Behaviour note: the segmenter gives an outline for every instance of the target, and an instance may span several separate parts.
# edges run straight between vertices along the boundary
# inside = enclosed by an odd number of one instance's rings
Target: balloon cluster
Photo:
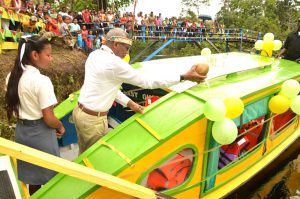
[[[291,80],[287,80],[282,84],[281,89],[281,90],[277,95],[272,97],[269,102],[268,106],[269,106],[270,111],[276,114],[280,114],[286,112],[290,107],[292,111],[298,115],[300,115],[300,95],[298,95],[300,91],[300,85],[298,81],[297,80],[289,79]]]
[[[244,104],[242,100],[240,98],[236,97],[228,97],[223,100],[219,99],[213,99],[209,100],[204,104],[203,111],[205,116],[210,120],[214,121],[214,123],[212,127],[212,134],[215,141],[222,145],[229,144],[233,142],[237,137],[238,132],[236,124],[230,119],[232,119],[237,117],[241,115],[244,109]]]
[[[276,51],[281,49],[282,45],[282,42],[279,40],[274,40],[274,36],[273,33],[266,33],[263,38],[263,40],[257,40],[255,43],[254,48],[257,50],[261,50],[261,54],[262,56],[266,56],[271,57],[272,55],[272,51]]]

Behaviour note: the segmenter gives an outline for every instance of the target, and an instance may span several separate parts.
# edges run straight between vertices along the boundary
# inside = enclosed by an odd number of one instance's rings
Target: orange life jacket
[[[161,190],[170,189],[179,185],[184,182],[190,171],[192,164],[191,160],[189,159],[184,159],[180,161],[180,159],[184,158],[184,155],[180,154],[176,154],[174,158],[171,159],[169,164],[163,165],[161,167],[157,168],[150,173],[148,177],[147,182],[148,187],[154,190],[160,191]]]

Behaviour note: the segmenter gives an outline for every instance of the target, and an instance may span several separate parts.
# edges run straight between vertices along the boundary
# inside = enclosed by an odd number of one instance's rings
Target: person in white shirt
[[[17,116],[16,133],[16,142],[45,152],[54,155],[59,156],[59,151],[57,138],[63,135],[65,131],[63,124],[56,118],[53,111],[53,107],[57,102],[54,92],[53,86],[49,77],[41,74],[38,68],[46,69],[52,59],[51,54],[51,45],[48,39],[38,36],[33,36],[29,38],[21,38],[19,45],[18,54],[15,61],[15,64],[8,78],[5,100],[8,118],[10,121],[13,116]],[[29,191],[31,195],[44,184],[50,180],[56,173],[56,172],[47,169],[19,160],[17,162],[18,179],[29,185]]]
[[[167,87],[183,80],[189,80],[197,82],[202,82],[206,77],[198,74],[193,67],[183,75],[175,75],[171,74],[163,79],[158,79],[154,77],[149,78],[133,68],[127,63],[123,59],[127,53],[132,43],[127,33],[123,30],[119,28],[114,28],[107,33],[106,38],[106,45],[104,45],[99,49],[91,53],[87,59],[85,66],[85,72],[84,83],[81,89],[77,107],[73,111],[73,118],[77,132],[78,137],[79,153],[82,153],[107,133],[108,124],[107,121],[107,114],[113,103],[115,101],[127,107],[136,112],[143,113],[143,107],[134,102],[119,90],[120,86],[124,83],[132,84],[144,88],[151,88]]]

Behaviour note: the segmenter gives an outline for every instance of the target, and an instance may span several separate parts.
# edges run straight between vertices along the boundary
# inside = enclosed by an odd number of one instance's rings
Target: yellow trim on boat
[[[88,159],[89,158],[83,158],[83,161],[85,165],[89,168],[95,169],[94,168],[94,167]]]
[[[29,199],[30,197],[29,191],[25,183],[24,182],[20,182],[22,190],[23,190],[24,195],[25,199]]]
[[[147,130],[148,130],[148,132],[152,135],[159,141],[162,139],[160,135],[150,126],[144,121],[142,119],[138,118],[136,118],[136,121]]]
[[[156,169],[155,164],[161,160],[161,157],[166,157],[170,154],[179,149],[183,147],[186,148],[193,146],[198,148],[198,151],[195,151],[197,158],[195,158],[195,162],[193,164],[191,179],[186,179],[188,180],[177,188],[189,187],[197,183],[202,178],[203,160],[203,154],[205,143],[206,132],[207,124],[207,119],[203,118],[189,126],[185,129],[157,148],[148,154],[144,156],[134,164],[134,167],[130,167],[122,171],[118,176],[121,179],[125,179],[134,183],[138,183],[139,179],[145,177],[151,172],[151,169]],[[110,198],[117,199],[132,199],[132,197],[126,196],[125,198],[124,194],[115,192],[104,187],[101,187],[95,191],[85,198],[87,199]],[[200,186],[198,186],[183,192],[171,194],[167,193],[165,194],[171,195],[175,198],[180,199],[194,198],[198,198],[200,191]]]
[[[119,192],[139,198],[150,199],[156,199],[156,192],[152,190],[128,181],[105,173],[100,171],[95,170],[73,162],[63,159],[41,151],[7,140],[3,138],[0,138],[0,153],[8,155],[27,162],[31,162],[39,166],[53,170],[85,181],[107,187],[118,192]]]
[[[100,139],[98,142],[99,143],[105,146],[106,146],[118,155],[123,159],[130,165],[132,165],[132,162],[130,158],[129,158],[124,154],[113,146],[114,145],[109,144],[106,142]]]

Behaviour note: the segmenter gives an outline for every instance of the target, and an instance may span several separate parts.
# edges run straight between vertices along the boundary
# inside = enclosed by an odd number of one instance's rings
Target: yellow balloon
[[[232,119],[237,117],[241,115],[244,110],[244,104],[242,100],[240,98],[236,97],[231,97],[224,99],[224,103],[226,108],[226,114],[225,116]]]
[[[266,56],[270,57],[272,56],[272,52],[274,48],[274,42],[272,41],[263,41],[261,54],[262,56]]]
[[[262,49],[263,41],[261,40],[257,40],[255,43],[254,49],[255,48],[257,50],[261,50]]]
[[[264,41],[274,41],[274,34],[272,33],[266,33],[263,38]]]
[[[130,55],[129,54],[125,54],[127,55],[122,59],[127,63],[131,62],[130,61]]]
[[[201,55],[204,56],[212,55],[211,54],[211,50],[208,48],[203,48],[201,51]]]
[[[280,50],[282,46],[282,42],[279,40],[274,40],[274,49],[273,50],[275,51]]]
[[[291,103],[289,99],[284,95],[275,95],[277,96],[273,96],[270,100],[268,105],[271,112],[278,114],[280,114],[286,112],[288,110]]]

